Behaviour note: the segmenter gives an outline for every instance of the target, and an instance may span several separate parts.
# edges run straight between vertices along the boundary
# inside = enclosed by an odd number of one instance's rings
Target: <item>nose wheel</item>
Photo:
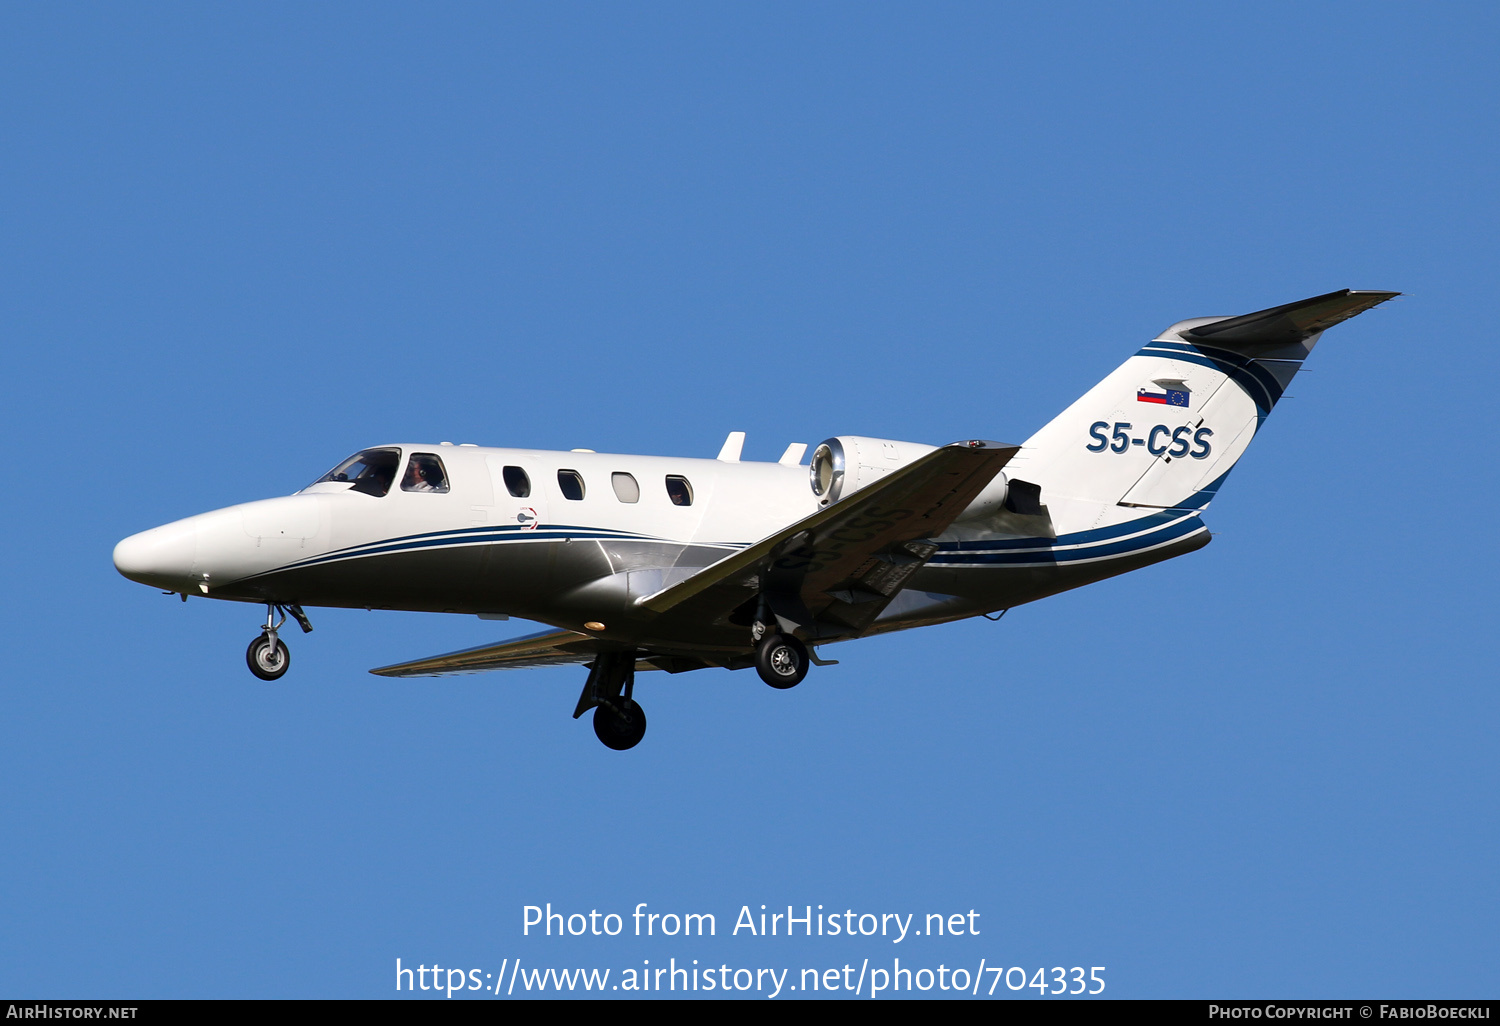
[[[246,653],[246,658],[249,669],[254,675],[262,680],[269,681],[277,680],[286,673],[290,663],[290,654],[286,643],[272,633],[267,633],[259,636],[250,643]]]
[[[290,664],[290,653],[287,644],[279,638],[278,631],[285,622],[287,615],[293,616],[306,634],[312,630],[309,620],[298,605],[283,606],[275,603],[267,603],[267,615],[262,634],[251,642],[246,651],[246,662],[253,675],[262,680],[269,681],[277,680],[287,672]]]

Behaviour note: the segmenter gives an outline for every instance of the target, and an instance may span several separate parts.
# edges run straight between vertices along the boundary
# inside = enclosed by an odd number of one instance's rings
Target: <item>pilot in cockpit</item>
[[[408,492],[446,492],[448,488],[444,473],[441,465],[435,456],[424,454],[416,454],[411,457],[400,488]]]

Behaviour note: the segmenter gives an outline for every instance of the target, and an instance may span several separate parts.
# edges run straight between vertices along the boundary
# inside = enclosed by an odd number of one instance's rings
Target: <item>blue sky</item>
[[[957,5],[953,4],[13,6],[0,15],[0,297],[12,471],[0,515],[6,533],[0,770],[0,993],[22,997],[379,996],[393,993],[394,965],[642,967],[644,960],[801,968],[870,964],[1107,967],[1108,997],[1493,996],[1496,991],[1496,810],[1494,346],[1497,14],[1491,5]],[[1244,312],[1344,287],[1402,290],[1407,296],[1330,332],[1208,515],[1215,544],[1187,557],[983,620],[852,643],[790,693],[727,670],[641,680],[651,732],[630,754],[607,752],[570,712],[581,684],[576,668],[409,682],[370,677],[367,668],[518,634],[527,626],[417,613],[318,611],[282,683],[255,682],[241,657],[258,624],[253,607],[165,598],[117,576],[108,556],[118,538],[176,517],[297,489],[361,446],[408,439],[712,456],[729,430],[747,430],[746,458],[775,459],[787,443],[852,433],[936,443],[974,436],[1020,441],[1162,328],[1183,317]],[[889,941],[725,937],[742,904],[906,913],[979,911],[981,935]],[[716,913],[713,939],[522,937],[523,905]]]

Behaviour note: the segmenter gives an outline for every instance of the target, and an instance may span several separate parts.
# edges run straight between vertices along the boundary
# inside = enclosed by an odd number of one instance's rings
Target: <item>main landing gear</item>
[[[810,662],[809,652],[804,644],[792,634],[779,632],[780,621],[773,617],[767,603],[763,598],[751,629],[751,638],[754,648],[756,669],[762,680],[771,687],[781,690],[793,688],[805,678]]]
[[[278,632],[289,614],[296,620],[304,633],[311,632],[312,626],[300,606],[294,604],[285,606],[268,602],[266,620],[262,634],[251,642],[246,653],[246,661],[251,672],[261,680],[270,681],[277,680],[287,672],[290,664],[290,654],[286,643],[279,638]]]
[[[770,632],[760,639],[755,650],[755,664],[758,674],[765,683],[776,689],[790,689],[800,683],[806,675],[809,667],[809,654],[804,644],[794,636]]]
[[[621,751],[630,749],[640,742],[646,730],[646,718],[642,709],[633,699],[635,650],[601,652],[595,659],[573,716],[577,719],[590,708],[594,709],[593,726],[597,737],[608,748]]]
[[[606,747],[621,751],[631,749],[642,740],[647,726],[645,713],[632,697],[637,653],[635,649],[599,652],[590,666],[590,672],[573,714],[575,720],[592,709],[595,734]],[[756,668],[762,680],[772,687],[783,690],[794,687],[804,679],[811,664],[827,665],[835,661],[815,659],[802,641],[789,633],[782,633],[767,626],[764,620],[757,620],[752,629]]]

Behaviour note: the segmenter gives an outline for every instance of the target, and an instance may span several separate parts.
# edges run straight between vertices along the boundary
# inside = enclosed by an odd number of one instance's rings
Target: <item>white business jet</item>
[[[265,627],[246,652],[251,673],[271,681],[286,673],[291,655],[278,632],[288,614],[309,632],[308,606],[437,611],[544,622],[555,629],[518,639],[375,669],[377,675],[408,677],[569,664],[590,667],[574,718],[592,709],[594,728],[603,744],[623,751],[641,741],[647,721],[633,694],[636,671],[751,667],[775,689],[797,686],[828,643],[997,612],[1196,550],[1210,541],[1201,515],[1325,329],[1399,295],[1393,292],[1344,290],[1243,316],[1194,318],[1173,324],[1021,446],[972,439],[943,446],[843,435],[821,443],[803,469],[804,444],[792,444],[777,463],[741,462],[742,433],[732,433],[714,460],[399,443],[362,450],[298,493],[196,515],[128,537],[114,549],[114,564],[126,578],[176,594],[265,604]]]

